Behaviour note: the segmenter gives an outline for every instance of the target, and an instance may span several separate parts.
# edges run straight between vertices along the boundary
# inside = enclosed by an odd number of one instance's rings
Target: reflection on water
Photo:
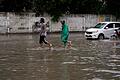
[[[52,34],[54,35],[49,35],[48,38],[53,45],[54,45],[54,49],[53,50],[49,50],[46,45],[45,49],[39,49],[38,38],[39,40],[39,35],[34,34],[32,35],[28,34],[30,35],[0,35],[0,80],[120,80],[120,42],[119,40],[115,41],[109,40],[105,40],[101,41],[97,40],[85,40],[84,35],[82,34],[71,34],[70,39],[72,40],[74,49],[66,50],[64,50],[62,44],[59,39],[59,35]]]

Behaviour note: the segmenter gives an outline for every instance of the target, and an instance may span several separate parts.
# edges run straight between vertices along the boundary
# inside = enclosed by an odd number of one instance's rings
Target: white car
[[[87,39],[91,39],[89,38],[94,39],[98,39],[111,38],[111,37],[114,33],[115,29],[116,29],[120,28],[120,22],[99,22],[96,26],[91,28],[87,29],[85,33],[85,38]]]

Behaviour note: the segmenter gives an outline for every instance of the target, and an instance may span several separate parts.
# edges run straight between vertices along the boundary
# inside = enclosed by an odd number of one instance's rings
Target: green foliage
[[[53,14],[52,17],[52,21],[55,22],[57,21],[57,23],[62,15],[62,13],[55,13],[57,14]]]
[[[40,14],[49,13],[47,14],[51,15],[53,21],[58,21],[60,16],[62,16],[62,14],[66,14],[66,12],[69,12],[71,14],[84,14],[82,13],[86,14],[90,13],[91,14],[112,14],[118,17],[120,17],[120,1],[118,0],[0,0],[0,11],[5,12],[30,12],[28,11],[33,12],[35,12],[38,17]]]
[[[115,15],[117,18],[120,18],[120,0],[105,0],[106,4],[106,7],[107,13]]]

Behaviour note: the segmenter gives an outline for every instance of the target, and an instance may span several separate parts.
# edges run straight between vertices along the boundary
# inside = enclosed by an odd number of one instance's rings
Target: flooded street
[[[54,49],[52,50],[47,49],[47,45],[46,47],[42,49],[38,49],[39,45],[38,42],[39,38],[39,34],[18,34],[4,35],[0,35],[0,80],[120,80],[120,40],[87,40],[84,38],[84,34],[80,33],[72,33],[70,36],[70,40],[71,40],[73,45],[72,45],[74,49],[70,49],[64,50],[62,44],[60,40],[60,35],[58,34],[52,34],[48,35],[48,39],[53,45]]]

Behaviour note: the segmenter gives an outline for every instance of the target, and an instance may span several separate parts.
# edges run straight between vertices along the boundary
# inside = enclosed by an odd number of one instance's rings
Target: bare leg
[[[49,48],[53,47],[52,46],[52,44],[50,43],[48,43]]]
[[[72,47],[72,45],[71,41],[68,41],[68,46],[67,44],[68,48],[70,48]]]
[[[43,42],[49,46],[49,49],[52,49],[52,44],[48,42],[45,38],[44,36]]]
[[[49,49],[52,49],[52,44],[47,41],[47,45],[49,46]]]

